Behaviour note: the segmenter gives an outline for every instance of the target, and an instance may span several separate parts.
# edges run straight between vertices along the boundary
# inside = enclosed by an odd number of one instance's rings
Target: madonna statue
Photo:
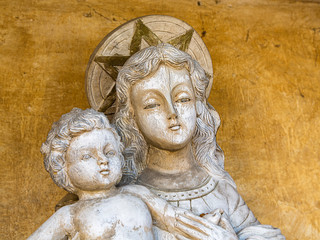
[[[187,209],[198,215],[210,214],[219,208],[229,222],[240,239],[284,239],[279,230],[259,223],[236,190],[235,183],[223,167],[223,155],[216,141],[216,130],[220,124],[214,109],[206,101],[206,89],[209,83],[209,78],[199,64],[186,53],[175,48],[168,44],[162,44],[146,48],[135,54],[128,60],[120,71],[117,80],[117,91],[118,109],[115,115],[115,124],[125,146],[124,156],[126,157],[127,167],[125,174],[132,179],[134,184],[143,185],[173,205]],[[168,234],[158,229],[154,229],[159,239],[170,239]]]
[[[285,239],[280,230],[268,225],[261,225],[237,191],[234,181],[224,169],[224,155],[216,141],[216,134],[220,124],[219,115],[207,101],[212,82],[212,64],[207,49],[198,34],[187,24],[177,19],[166,16],[148,16],[130,21],[112,32],[101,42],[92,56],[87,72],[87,94],[92,107],[105,113],[114,124],[124,145],[124,154],[125,164],[121,185],[142,185],[172,205],[184,209],[204,218],[213,219],[220,213],[219,221],[215,221],[216,228],[200,223],[184,221],[184,225],[179,227],[186,234],[178,237],[154,223],[153,232],[155,239],[220,239],[218,232],[227,230],[240,239]],[[192,228],[193,224],[201,224],[197,228],[202,230],[196,234]],[[180,34],[177,38],[174,34]],[[128,42],[124,48],[124,42]]]

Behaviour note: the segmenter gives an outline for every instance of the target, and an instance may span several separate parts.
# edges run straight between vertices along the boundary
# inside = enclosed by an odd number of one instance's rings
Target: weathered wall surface
[[[213,88],[209,101],[221,114],[222,124],[218,136],[218,140],[226,155],[226,168],[234,178],[243,197],[261,222],[279,227],[289,239],[320,239],[320,191],[319,187],[320,161],[320,7],[319,1],[229,1],[225,0],[173,1],[130,0],[116,1],[83,0],[73,1],[1,1],[0,57],[0,149],[1,157],[0,170],[1,176],[0,239],[25,239],[54,212],[54,206],[65,193],[56,187],[44,169],[39,149],[52,123],[73,107],[89,108],[85,95],[84,84],[85,69],[91,53],[102,38],[117,26],[135,17],[152,14],[170,15],[185,21],[194,27],[202,36],[212,55],[215,74]]]

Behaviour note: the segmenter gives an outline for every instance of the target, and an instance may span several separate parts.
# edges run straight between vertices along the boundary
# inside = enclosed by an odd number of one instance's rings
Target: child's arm
[[[61,208],[56,212],[44,223],[26,240],[61,240],[70,233],[70,229],[72,229],[72,223],[71,219],[70,208],[72,206],[66,206]]]

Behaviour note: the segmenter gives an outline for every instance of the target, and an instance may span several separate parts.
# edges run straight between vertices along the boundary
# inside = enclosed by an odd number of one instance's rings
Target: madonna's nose
[[[169,103],[167,107],[167,115],[168,113],[167,118],[170,119],[168,120],[173,119],[177,118],[177,112],[173,104],[171,103]]]

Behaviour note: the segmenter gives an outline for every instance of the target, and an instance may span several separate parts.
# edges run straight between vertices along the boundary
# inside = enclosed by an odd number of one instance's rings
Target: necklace
[[[168,202],[172,202],[184,200],[190,200],[202,197],[208,194],[214,190],[216,186],[217,182],[213,180],[213,178],[209,176],[205,178],[203,182],[196,187],[191,189],[182,189],[178,191],[168,190],[161,190],[145,183],[140,181],[137,182],[138,184],[143,185],[147,187],[154,193],[158,196],[168,201]]]

